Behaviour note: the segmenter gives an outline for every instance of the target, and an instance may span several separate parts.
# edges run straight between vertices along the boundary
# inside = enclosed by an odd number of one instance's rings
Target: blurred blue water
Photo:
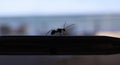
[[[91,18],[87,16],[29,16],[27,17],[1,17],[0,19],[0,23],[8,24],[12,27],[14,28],[14,27],[18,26],[23,23],[27,24],[29,27],[29,34],[36,34],[37,31],[47,32],[48,30],[53,29],[59,28],[63,27],[63,26],[65,22],[69,25],[70,24],[75,24],[77,28],[76,29],[77,32],[84,31],[90,31],[88,32],[93,31],[97,28],[95,27],[99,27],[96,29],[99,29],[99,31],[120,31],[120,18],[114,19],[109,19],[109,21],[105,19],[107,18],[103,17],[93,17],[93,20],[89,19]]]

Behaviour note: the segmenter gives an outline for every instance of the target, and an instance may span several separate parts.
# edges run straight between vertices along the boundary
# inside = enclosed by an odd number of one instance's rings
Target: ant
[[[68,26],[65,27],[66,22],[63,27],[64,28],[59,28],[55,30],[56,29],[48,31],[47,34],[49,33],[52,35],[55,35],[57,33],[61,34],[67,30],[65,29],[75,24],[72,24]],[[52,33],[50,33],[50,32],[51,32]]]

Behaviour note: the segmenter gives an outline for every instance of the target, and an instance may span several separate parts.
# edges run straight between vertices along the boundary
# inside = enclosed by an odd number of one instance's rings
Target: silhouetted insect
[[[54,34],[59,33],[61,35],[63,35],[61,34],[67,30],[65,29],[75,24],[72,24],[68,26],[65,27],[66,22],[63,27],[64,28],[59,28],[55,30],[51,30],[47,32],[47,34],[50,33],[50,35],[56,35]]]

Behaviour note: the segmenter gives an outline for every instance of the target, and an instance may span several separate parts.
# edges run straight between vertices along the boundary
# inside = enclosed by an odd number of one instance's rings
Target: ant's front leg
[[[51,32],[53,31],[51,30],[50,30],[45,34],[47,35]]]

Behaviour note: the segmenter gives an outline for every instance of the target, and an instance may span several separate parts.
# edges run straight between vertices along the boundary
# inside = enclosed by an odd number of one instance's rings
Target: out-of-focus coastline
[[[107,36],[120,38],[120,31],[116,32],[99,32],[94,35],[98,36]]]
[[[56,16],[34,16],[18,17],[0,17],[0,35],[45,35],[48,31],[52,30],[50,29],[57,30],[59,28],[63,28],[63,26],[65,23],[66,21],[67,25],[66,26],[70,25],[71,24],[75,24],[75,25],[74,29],[69,30],[71,31],[66,30],[67,34],[64,35],[72,36],[70,35],[77,36],[107,36],[118,37],[119,39],[120,35],[120,29],[118,28],[120,28],[119,24],[120,26],[119,20],[120,22],[120,15],[118,14],[104,14],[94,15],[90,14],[92,15],[72,15]],[[20,25],[21,24],[23,25]]]

